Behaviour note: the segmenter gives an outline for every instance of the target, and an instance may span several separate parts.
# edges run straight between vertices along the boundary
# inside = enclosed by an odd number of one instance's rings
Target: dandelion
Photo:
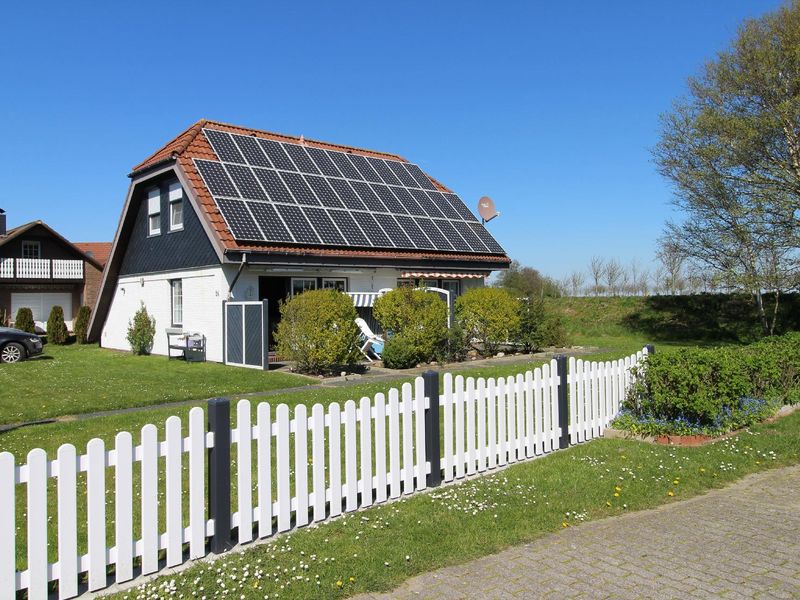
[[[673,480],[673,484],[676,485],[680,484],[678,479],[674,479],[676,480]]]
[[[566,522],[562,522],[562,527],[565,528],[569,527],[569,524]]]
[[[612,505],[613,504],[609,501],[607,501],[606,504],[608,507],[611,507]]]
[[[350,577],[349,580],[351,583],[354,582],[355,582],[355,578],[354,577]]]
[[[667,492],[667,494],[669,497],[673,497],[674,496],[674,492],[671,490]]]
[[[342,587],[343,583],[341,580],[338,580],[336,583],[337,587]]]

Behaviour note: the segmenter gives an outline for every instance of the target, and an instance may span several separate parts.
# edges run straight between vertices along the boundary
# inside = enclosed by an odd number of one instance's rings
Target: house
[[[99,292],[103,269],[103,263],[90,253],[70,242],[41,220],[27,223],[11,229],[6,228],[6,215],[0,210],[0,325],[4,315],[6,322],[12,322],[19,308],[26,307],[31,308],[36,325],[44,330],[52,307],[57,305],[62,307],[69,328],[81,305],[93,306]],[[104,244],[90,244],[99,247]]]
[[[492,270],[507,268],[510,258],[454,192],[397,155],[201,120],[132,169],[130,185],[90,328],[90,338],[109,348],[127,349],[126,332],[130,319],[143,302],[156,320],[155,354],[167,354],[168,339],[162,332],[172,327],[205,335],[208,360],[223,361],[223,301],[268,301],[270,333],[279,317],[279,301],[309,289],[327,288],[366,293],[403,285],[434,285],[458,295],[471,286],[480,286]]]

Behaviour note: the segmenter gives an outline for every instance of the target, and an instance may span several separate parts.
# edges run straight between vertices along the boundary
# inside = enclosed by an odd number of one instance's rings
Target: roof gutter
[[[238,269],[234,277],[229,286],[229,290],[227,296],[228,300],[232,299],[232,292],[245,267],[247,264],[247,253],[242,253],[241,261]]]

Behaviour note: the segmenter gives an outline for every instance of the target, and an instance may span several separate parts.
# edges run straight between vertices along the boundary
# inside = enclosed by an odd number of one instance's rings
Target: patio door
[[[230,365],[267,370],[268,366],[268,351],[267,347],[268,337],[268,309],[266,301],[251,301],[247,302],[223,302],[224,320],[224,363]]]

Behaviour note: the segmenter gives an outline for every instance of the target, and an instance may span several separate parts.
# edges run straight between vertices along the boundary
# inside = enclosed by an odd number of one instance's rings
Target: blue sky
[[[731,41],[741,21],[778,7],[778,1],[698,1],[660,2],[305,2],[228,5],[177,2],[16,4],[4,10],[4,34],[0,40],[0,112],[3,122],[0,150],[0,206],[8,212],[10,226],[40,218],[74,241],[112,240],[127,189],[129,168],[198,119],[204,117],[257,128],[399,153],[454,189],[472,209],[481,195],[492,196],[502,213],[489,227],[512,257],[556,277],[587,266],[591,255],[650,263],[664,221],[671,215],[669,185],[656,174],[648,151],[657,140],[658,117],[685,88],[685,80]]]

